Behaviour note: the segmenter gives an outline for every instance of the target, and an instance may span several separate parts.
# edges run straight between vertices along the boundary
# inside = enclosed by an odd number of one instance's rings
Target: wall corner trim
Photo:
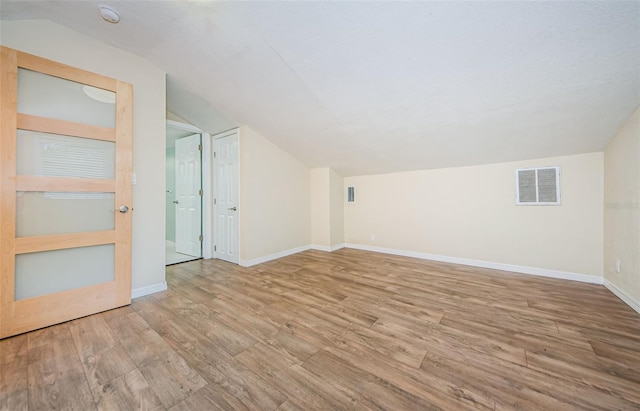
[[[578,273],[567,272],[540,268],[499,263],[477,260],[445,256],[418,252],[394,249],[351,243],[346,243],[346,247],[350,248],[383,253],[416,258],[471,266],[532,275],[597,284],[603,284],[603,277]]]
[[[275,253],[269,255],[248,260],[240,260],[239,265],[243,267],[249,267],[284,257],[301,252],[309,250],[315,250],[327,252],[332,252],[342,248],[346,248],[346,243],[340,243],[332,247],[320,245],[306,245]]]
[[[150,285],[133,289],[132,288],[131,297],[133,299],[148,295],[167,290],[167,284],[165,280],[163,282]]]
[[[240,259],[239,265],[243,267],[249,267],[266,262],[294,254],[311,249],[312,248],[311,244],[298,247],[278,252],[268,255],[262,257],[258,257],[253,259],[247,260]]]
[[[640,314],[640,301],[636,301],[624,292],[614,284],[610,281],[604,278],[604,286],[620,299],[634,310]]]
[[[340,243],[331,247],[329,251],[332,252],[346,247],[346,243]]]
[[[340,243],[333,246],[315,245],[311,244],[310,249],[315,250],[327,252],[332,252],[340,249],[345,248],[346,244],[344,243]]]

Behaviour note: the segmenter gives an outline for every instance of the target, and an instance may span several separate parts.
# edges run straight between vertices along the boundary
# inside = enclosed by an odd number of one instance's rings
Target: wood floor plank
[[[106,384],[116,378],[136,369],[136,365],[131,358],[128,352],[119,343],[116,346],[93,355],[88,356],[81,360],[90,388],[94,388],[97,386]]]
[[[27,353],[27,334],[24,334],[4,339],[0,340],[0,365],[4,365],[10,363],[14,361],[15,357],[21,356],[25,356]]]
[[[219,385],[227,392],[236,398],[249,409],[273,409],[287,399],[281,392],[235,361],[224,349],[213,341],[202,335],[194,328],[187,324],[170,321],[162,325],[159,331],[163,337],[207,382]]]
[[[27,339],[26,335],[22,335],[4,340],[0,340],[0,357],[2,357],[0,365],[0,410],[28,410],[28,368],[27,345]]]
[[[316,345],[347,362],[378,378],[396,386],[428,402],[432,407],[444,409],[453,408],[463,410],[467,409],[492,408],[481,405],[486,402],[473,392],[461,388],[441,379],[436,375],[426,374],[415,368],[381,355],[369,348],[349,339],[345,338],[339,333],[325,329],[320,333],[295,319],[287,324],[286,330]]]
[[[632,349],[621,347],[616,344],[594,340],[590,340],[591,345],[598,356],[607,358],[620,363],[626,364],[635,369],[640,371],[640,347],[637,349]]]
[[[304,363],[303,367],[313,372],[325,380],[330,380],[349,388],[358,395],[358,400],[372,410],[393,410],[420,409],[424,410],[435,409],[434,405],[401,389],[386,381],[370,374],[326,351],[320,351],[308,361]],[[489,401],[486,405],[489,409],[493,408],[493,401]]]
[[[632,382],[619,377],[613,372],[603,367],[594,366],[595,360],[592,364],[585,361],[576,361],[572,357],[564,355],[554,355],[548,352],[538,353],[528,351],[527,356],[528,368],[535,370],[583,385],[590,387],[598,391],[608,391],[611,396],[627,400],[630,403],[635,403],[640,404],[640,393],[637,389],[637,382]],[[622,372],[633,373],[638,374],[630,369]]]
[[[29,391],[29,409],[40,410],[70,410],[85,411],[96,410],[96,406],[87,382],[83,376],[74,376],[67,378],[56,378],[55,381],[48,381],[44,384],[30,386]]]
[[[159,361],[163,353],[171,349],[169,346],[147,322],[140,316],[138,312],[133,312],[126,315],[113,318],[107,321],[114,335],[117,335],[121,346],[125,349],[136,366],[140,367],[151,362]]]
[[[245,406],[235,398],[226,394],[221,388],[221,387],[215,384],[209,384],[195,393],[169,409],[172,411],[217,410],[244,410],[248,411],[252,409]]]
[[[426,324],[403,322],[396,319],[381,318],[371,328],[385,334],[414,344],[427,350],[432,350],[436,347],[440,350],[447,350],[458,355],[481,355],[492,356],[526,366],[526,359],[525,350],[488,338],[478,339],[476,335],[443,326],[439,324]]]
[[[183,400],[206,385],[207,383],[181,356],[171,349],[162,353],[160,359],[156,361],[139,368],[140,371],[162,403],[168,409]]]
[[[267,381],[275,385],[290,397],[294,397],[306,405],[308,409],[355,410],[368,408],[363,404],[359,403],[356,398],[330,384],[324,382],[310,372],[301,368],[297,364],[288,362],[268,347],[259,343],[237,356],[238,361]]]
[[[118,377],[105,384],[94,387],[92,391],[98,411],[99,410],[109,411],[114,410],[139,410],[158,411],[165,410],[165,408],[138,369],[133,370]]]

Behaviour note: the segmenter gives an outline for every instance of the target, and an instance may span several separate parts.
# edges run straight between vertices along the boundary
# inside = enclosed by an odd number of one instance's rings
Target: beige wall
[[[331,231],[330,182],[330,168],[315,168],[310,171],[310,184],[311,196],[310,200],[311,222],[311,244],[316,248],[330,248],[331,244]]]
[[[240,130],[240,223],[241,236],[240,255],[241,263],[300,247],[309,245],[311,237],[310,218],[310,169],[249,127],[243,126]]]
[[[342,176],[330,168],[313,168],[310,173],[311,203],[311,245],[315,248],[323,250],[333,250],[341,246],[344,242],[344,180]]]
[[[609,143],[605,151],[604,158],[605,163],[604,174],[605,186],[604,235],[604,277],[640,306],[640,108],[638,108],[627,122]],[[620,259],[620,273],[615,272],[616,259]]]
[[[331,249],[341,246],[344,242],[344,190],[344,178],[334,170],[330,169],[329,172],[329,179],[330,185],[329,189],[330,193],[330,227],[330,245]]]
[[[345,204],[345,241],[350,243],[452,257],[597,276],[602,276],[603,232],[603,153],[588,154],[499,164],[345,178],[345,186],[356,186],[356,204]],[[561,166],[562,206],[515,206],[514,171],[518,167]]]
[[[165,73],[145,60],[132,54],[122,51],[49,21],[2,21],[0,38],[3,45],[29,53],[132,83],[134,91],[133,161],[134,171],[137,175],[137,184],[133,189],[133,265],[132,285],[134,289],[164,282],[165,276],[164,258],[165,248],[164,180],[156,176],[165,174]]]

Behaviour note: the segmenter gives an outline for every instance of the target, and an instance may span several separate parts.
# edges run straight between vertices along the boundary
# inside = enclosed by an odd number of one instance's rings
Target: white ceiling
[[[168,73],[168,109],[205,130],[215,132],[246,123],[311,167],[330,166],[345,176],[353,175],[480,164],[600,151],[640,103],[640,1],[499,2],[297,2],[117,1],[0,1],[2,19],[50,19],[112,45],[143,56]],[[97,4],[111,4],[123,17],[117,26],[102,21],[98,15]]]

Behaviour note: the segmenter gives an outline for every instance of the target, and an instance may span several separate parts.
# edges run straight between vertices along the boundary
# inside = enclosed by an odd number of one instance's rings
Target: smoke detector
[[[117,24],[120,20],[120,16],[117,11],[110,7],[108,6],[102,5],[98,7],[102,18],[106,21],[110,23]]]

